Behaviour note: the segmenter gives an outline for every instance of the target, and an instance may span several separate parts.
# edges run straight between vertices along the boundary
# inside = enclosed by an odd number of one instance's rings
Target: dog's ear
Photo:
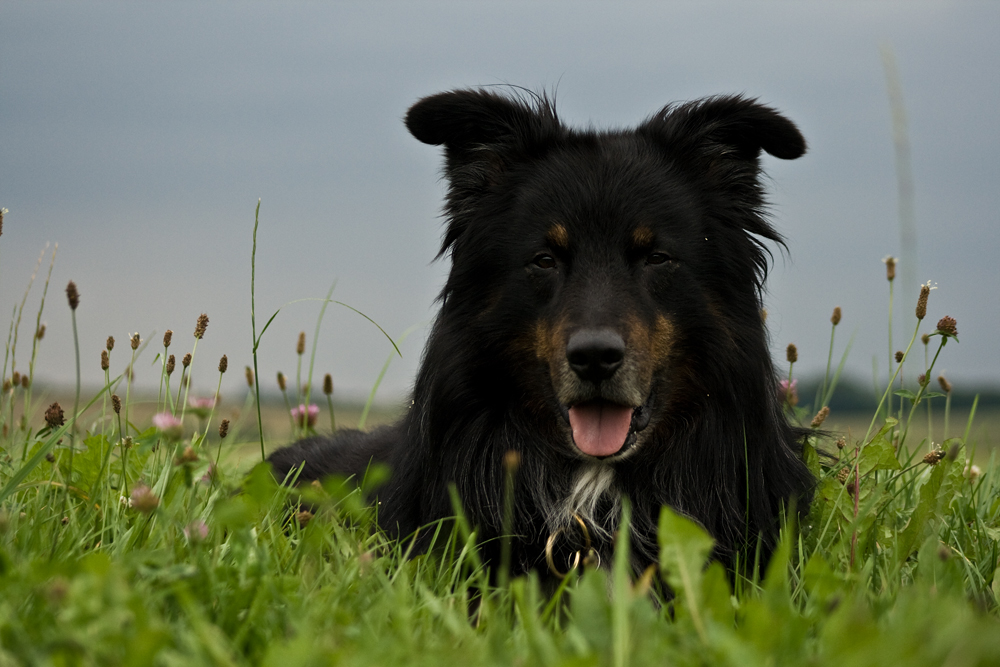
[[[535,96],[533,105],[522,99],[484,90],[467,89],[441,93],[423,98],[411,107],[407,113],[405,123],[412,135],[422,142],[433,145],[444,145],[450,155],[486,148],[512,148],[542,139],[546,131],[559,125],[552,106],[544,96]]]
[[[806,153],[806,141],[794,123],[772,108],[738,95],[707,98],[678,106],[667,106],[643,125],[643,129],[673,143],[687,144],[690,148],[692,141],[709,154],[720,152],[746,160],[756,160],[762,150],[780,159],[795,159]]]

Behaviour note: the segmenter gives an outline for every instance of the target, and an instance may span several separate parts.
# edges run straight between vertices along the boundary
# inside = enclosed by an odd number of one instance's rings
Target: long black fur
[[[380,525],[393,536],[405,537],[421,526],[453,514],[448,488],[454,483],[468,519],[479,528],[486,556],[496,563],[504,521],[505,455],[519,453],[514,497],[512,570],[544,569],[545,542],[577,509],[566,504],[583,471],[613,470],[605,492],[594,494],[584,514],[599,555],[608,564],[622,495],[632,503],[633,564],[637,570],[657,561],[656,532],[660,506],[668,505],[700,522],[717,541],[715,556],[731,568],[761,547],[765,558],[775,543],[780,512],[794,502],[807,505],[814,480],[801,460],[797,435],[783,415],[761,315],[761,296],[769,259],[764,241],[782,242],[766,219],[759,157],[762,150],[785,160],[800,157],[807,146],[794,124],[774,110],[742,96],[722,96],[666,107],[634,129],[618,131],[577,130],[564,127],[546,96],[506,95],[488,90],[459,90],[423,98],[407,112],[406,126],[419,141],[444,147],[448,188],[443,254],[450,253],[452,265],[414,387],[412,407],[398,423],[367,434],[351,431],[304,440],[272,453],[270,460],[279,478],[304,464],[299,481],[335,473],[362,476],[371,461],[387,462],[392,476],[377,492]],[[649,326],[661,316],[670,322],[669,353],[658,356],[649,387],[651,420],[628,455],[595,462],[575,448],[551,378],[562,348],[546,358],[539,350],[538,323],[559,327],[616,326],[629,318]],[[640,223],[655,232],[655,248],[670,258],[664,265],[635,255],[630,235]],[[556,222],[568,230],[569,248],[551,249],[544,235]],[[539,268],[538,252],[549,253],[559,262],[555,269]]]

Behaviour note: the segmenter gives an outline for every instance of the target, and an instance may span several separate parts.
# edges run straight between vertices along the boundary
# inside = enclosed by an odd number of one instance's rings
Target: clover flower
[[[301,426],[313,427],[315,425],[319,411],[318,405],[314,404],[310,404],[307,409],[304,404],[300,404],[299,406],[292,408],[290,412],[293,420]]]
[[[167,440],[179,440],[183,434],[183,428],[181,420],[168,412],[162,412],[152,416],[152,423],[161,433]]]
[[[786,380],[781,380],[778,385],[778,398],[781,403],[786,403],[793,408],[798,403],[799,399],[797,391],[797,378],[790,381]]]

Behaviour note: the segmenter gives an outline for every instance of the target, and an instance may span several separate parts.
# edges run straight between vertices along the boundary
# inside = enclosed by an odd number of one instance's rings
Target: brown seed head
[[[138,332],[134,333],[130,340],[131,350],[137,350],[140,344],[141,344],[141,340],[140,336]]]
[[[199,458],[196,452],[191,446],[187,446],[183,451],[181,455],[175,459],[175,465],[180,465],[197,462]]]
[[[835,327],[841,322],[842,314],[841,307],[838,306],[834,308],[831,318],[831,322]]]
[[[829,406],[823,406],[814,417],[811,423],[811,428],[819,428],[823,423],[828,416],[830,411]]]
[[[220,439],[225,439],[228,434],[229,426],[230,422],[229,419],[223,419],[220,424],[219,431],[219,435]]]
[[[53,429],[63,425],[65,422],[64,414],[63,410],[58,402],[53,402],[46,411],[44,417],[47,424]]]
[[[8,378],[4,380],[3,385],[3,393],[10,391],[12,387],[12,383],[10,379]]]
[[[937,465],[946,455],[944,451],[939,449],[928,452],[922,459],[925,464],[932,466]]]
[[[521,461],[521,456],[519,452],[515,450],[508,450],[504,456],[504,466],[508,474],[512,474],[519,468]]]
[[[842,449],[846,446],[846,442],[845,438],[841,437],[836,441],[836,445],[838,449]]]
[[[46,331],[46,326],[43,322],[38,328],[35,335],[36,339],[41,340],[44,338]]]
[[[101,369],[105,371],[109,370],[110,363],[108,354],[107,350],[101,350]]]
[[[2,235],[3,223],[4,214],[8,211],[4,208],[0,208],[0,235]]]
[[[248,364],[245,368],[245,377],[248,385],[251,389],[254,385],[254,375],[253,370]]]
[[[786,349],[786,358],[789,363],[795,363],[798,358],[797,352],[797,348],[794,343],[790,343]]]
[[[957,321],[953,318],[949,316],[945,316],[938,321],[937,326],[938,331],[948,336],[957,336]]]
[[[165,331],[163,338],[163,344],[164,348],[169,348],[170,344],[171,344],[172,340],[173,331],[169,329]]]
[[[896,273],[896,265],[897,259],[891,256],[889,256],[882,260],[886,266],[886,270],[887,280],[891,282],[894,280]]]
[[[923,386],[927,385],[927,379],[925,374],[919,374],[917,380],[918,378],[918,385]]]
[[[896,363],[900,363],[903,361],[904,355],[903,351],[897,350],[894,356]]]
[[[921,341],[925,346],[929,344],[930,339],[930,335],[928,334],[923,334],[921,337]]]
[[[926,315],[927,303],[930,291],[930,285],[922,285],[920,291],[916,308],[916,317],[921,321]]]
[[[172,353],[168,358],[166,363],[165,372],[168,377],[171,375],[175,368],[175,357]]]
[[[225,373],[228,368],[228,359],[226,355],[223,355],[220,360],[219,364],[218,369],[220,373]]]
[[[297,342],[296,351],[298,355],[303,355],[305,350],[306,342],[306,335],[304,331],[300,331]]]
[[[182,359],[182,365],[185,369],[189,367],[191,363],[192,359],[191,353],[187,353]]]
[[[848,467],[844,467],[839,470],[837,476],[838,481],[842,483],[846,483],[851,473],[851,469]]]
[[[50,452],[45,455],[45,459],[50,463],[54,463],[56,459],[54,453]]]
[[[305,527],[310,521],[314,517],[313,513],[307,510],[302,510],[296,514],[296,518],[301,527]]]
[[[29,377],[26,373],[21,376],[21,385],[23,389],[27,389],[29,387],[30,383]]]
[[[941,388],[945,393],[951,393],[952,389],[951,383],[942,375],[938,377],[938,381]]]
[[[115,345],[115,340],[113,336],[108,336],[108,337],[106,341],[106,347],[109,352],[112,351]]]
[[[201,339],[204,335],[206,331],[209,320],[207,314],[203,313],[199,316],[194,333],[194,337],[197,339]]]
[[[70,308],[75,311],[79,304],[79,300],[80,296],[77,287],[73,281],[70,280],[66,288],[66,292]]]
[[[11,382],[12,380],[12,385],[16,387],[16,386],[20,385],[21,378],[21,374],[16,370],[12,372]]]
[[[323,388],[323,393],[328,396],[332,395],[334,390],[333,382],[331,374],[327,373],[324,377]]]
[[[121,399],[116,394],[112,394],[112,397],[111,397],[113,409],[116,414],[120,414],[121,408],[122,407],[121,403]]]
[[[284,374],[280,371],[278,371],[277,376],[277,380],[280,390],[284,392],[286,389],[286,379]]]

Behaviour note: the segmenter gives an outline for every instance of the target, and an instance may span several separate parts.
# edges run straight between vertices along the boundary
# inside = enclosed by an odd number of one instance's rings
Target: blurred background
[[[440,154],[410,137],[400,119],[419,97],[449,88],[507,83],[555,93],[564,123],[613,128],[635,124],[668,102],[721,93],[746,93],[778,108],[797,123],[809,141],[809,154],[791,163],[764,156],[775,224],[788,240],[788,252],[776,248],[766,303],[775,356],[783,370],[785,345],[797,343],[796,376],[815,377],[825,369],[832,307],[842,306],[834,363],[854,336],[845,372],[863,395],[871,397],[873,372],[884,379],[888,362],[886,255],[900,256],[893,349],[910,340],[918,283],[933,281],[926,331],[944,314],[957,318],[961,344],[948,346],[937,365],[962,392],[1000,386],[1000,313],[994,297],[1000,282],[1000,123],[1000,2],[462,2],[269,3],[138,3],[2,2],[0,11],[0,206],[8,209],[0,239],[0,325],[14,322],[40,252],[49,245],[20,321],[16,362],[24,370],[53,243],[58,249],[42,321],[48,325],[36,366],[36,385],[67,386],[74,380],[72,332],[63,288],[74,279],[82,295],[78,313],[84,384],[95,388],[103,379],[98,360],[108,334],[118,339],[111,371],[125,368],[128,334],[138,331],[151,344],[135,367],[136,384],[156,390],[160,367],[152,365],[164,330],[173,328],[177,357],[190,350],[197,316],[209,314],[208,332],[198,346],[193,392],[214,392],[220,354],[230,358],[222,393],[244,391],[243,367],[251,362],[250,261],[255,208],[261,199],[256,282],[257,330],[277,308],[282,309],[260,344],[260,376],[270,392],[278,369],[295,376],[297,332],[306,330],[310,349],[319,308],[320,299],[336,280],[334,297],[366,313],[394,337],[417,324],[388,371],[378,397],[385,404],[402,404],[411,385],[448,262],[434,259],[441,237]],[[320,331],[314,373],[332,372],[339,400],[361,402],[367,395],[392,349],[378,329],[346,307],[330,306]]]

